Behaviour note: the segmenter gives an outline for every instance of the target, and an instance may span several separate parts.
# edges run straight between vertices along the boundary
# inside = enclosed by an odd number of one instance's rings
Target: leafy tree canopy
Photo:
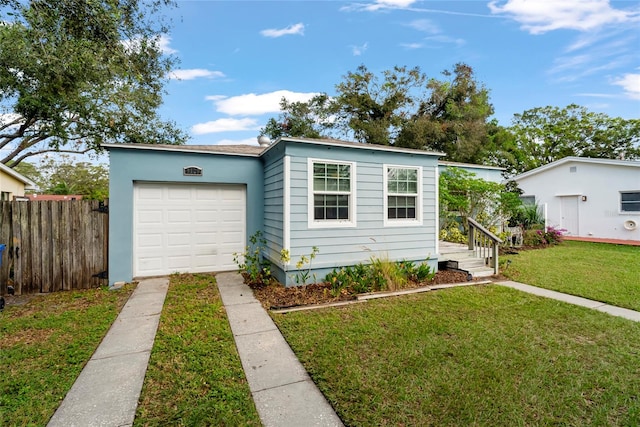
[[[52,151],[82,153],[98,150],[101,143],[182,143],[187,137],[171,123],[161,120],[156,111],[162,101],[163,85],[175,59],[163,55],[159,45],[159,37],[168,30],[160,13],[164,7],[173,5],[172,0],[34,0],[25,3],[3,0],[0,12],[0,63],[0,138],[0,147],[5,153],[0,162],[14,166],[29,157]]]
[[[260,131],[274,139],[281,136],[316,137],[331,137],[353,139],[359,142],[444,151],[452,161],[475,161],[482,151],[482,146],[486,141],[486,120],[494,112],[489,100],[488,90],[476,82],[471,67],[457,63],[453,70],[443,72],[444,80],[430,79],[417,68],[397,67],[383,72],[379,77],[362,65],[354,72],[349,72],[341,83],[336,85],[336,95],[332,97],[324,93],[313,98],[307,103],[290,103],[283,99],[281,105],[281,113],[278,119],[270,119],[267,126]]]
[[[15,167],[16,171],[31,179],[37,185],[39,194],[83,195],[85,198],[103,200],[109,197],[109,170],[104,164],[94,164],[87,162],[76,162],[69,156],[62,155],[55,158],[44,158],[37,164],[22,162]]]
[[[468,217],[474,218],[487,228],[500,225],[514,214],[522,204],[519,198],[520,193],[518,188],[513,186],[484,180],[478,177],[473,173],[457,167],[448,167],[439,175],[439,199],[441,218],[440,224],[441,228],[446,229],[460,217],[465,233],[468,231]]]
[[[549,106],[531,109],[514,116],[513,124],[509,129],[514,138],[504,152],[510,152],[515,158],[513,168],[514,172],[523,172],[560,159],[569,156],[618,159],[640,159],[640,119],[632,119],[612,118],[605,114],[590,112],[584,107],[572,104],[562,108]]]

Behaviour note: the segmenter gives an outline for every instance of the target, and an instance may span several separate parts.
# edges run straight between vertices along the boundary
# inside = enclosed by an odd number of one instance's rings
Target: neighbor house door
[[[564,196],[560,198],[561,200],[561,228],[566,229],[568,235],[579,235],[578,204],[578,196]]]

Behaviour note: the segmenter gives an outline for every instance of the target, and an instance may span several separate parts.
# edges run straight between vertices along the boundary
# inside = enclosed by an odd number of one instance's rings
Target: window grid
[[[387,167],[387,219],[392,219],[413,220],[417,219],[418,181],[418,169],[406,168]]]
[[[351,165],[319,162],[313,162],[313,169],[314,214],[314,220],[321,221],[348,221],[350,217],[351,175]]]
[[[631,192],[620,192],[621,197],[621,201],[620,208],[622,212],[640,212],[640,191],[635,191]]]

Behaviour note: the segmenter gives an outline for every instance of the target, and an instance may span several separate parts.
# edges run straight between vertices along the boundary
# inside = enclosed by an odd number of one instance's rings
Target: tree
[[[455,167],[449,167],[440,174],[439,183],[439,198],[441,217],[441,229],[448,229],[453,221],[457,221],[456,218],[460,217],[465,234],[468,230],[468,217],[474,218],[486,228],[499,225],[508,219],[521,205],[518,189],[498,183],[477,178],[474,173]]]
[[[42,194],[62,194],[67,195],[71,194],[82,195],[86,198],[102,200],[108,198],[109,190],[109,170],[104,164],[94,164],[87,162],[74,162],[72,158],[63,154],[54,158],[43,158],[37,166],[28,162],[23,162],[14,169],[33,180]]]
[[[7,153],[0,162],[14,167],[27,158],[51,151],[82,153],[100,149],[100,143],[182,143],[187,138],[173,123],[162,120],[156,111],[162,101],[162,90],[167,73],[175,62],[174,58],[163,55],[159,46],[159,36],[168,30],[160,14],[163,7],[174,5],[172,0],[155,0],[148,2],[141,0],[112,1],[108,0],[33,0],[27,3],[3,1],[0,18],[4,22],[0,27],[0,83],[0,149]]]
[[[466,64],[457,63],[452,71],[446,70],[442,73],[448,80],[441,81],[434,79],[430,79],[427,86],[430,91],[430,96],[419,104],[419,108],[403,128],[395,145],[406,147],[419,148],[425,147],[446,153],[448,160],[473,163],[481,160],[483,145],[487,144],[487,120],[493,113],[493,108],[489,101],[489,92],[484,86],[475,81],[473,69]]]
[[[428,79],[418,68],[397,67],[382,72],[380,78],[361,64],[356,71],[347,73],[342,82],[336,85],[336,95],[332,97],[322,94],[305,103],[290,103],[285,100],[281,103],[282,111],[278,119],[270,119],[267,125],[261,132],[275,138],[282,136],[314,137],[321,136],[341,137],[365,143],[444,151],[452,161],[474,161],[479,159],[482,147],[486,142],[486,120],[493,112],[488,92],[483,86],[475,81],[472,68],[464,64],[457,64],[453,71],[443,72],[447,80]]]
[[[517,172],[523,172],[568,156],[619,159],[640,159],[640,119],[632,119],[612,118],[605,114],[590,112],[586,108],[573,104],[563,108],[549,106],[536,108],[515,115],[510,132],[514,135],[516,144],[521,156],[521,162],[517,168]]]

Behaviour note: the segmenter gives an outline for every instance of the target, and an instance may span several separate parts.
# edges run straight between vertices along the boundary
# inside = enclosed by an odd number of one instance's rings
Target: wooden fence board
[[[99,202],[87,200],[81,201],[40,201],[0,202],[0,243],[7,244],[7,249],[3,255],[0,270],[0,295],[5,294],[7,284],[12,283],[17,294],[48,292],[96,287],[105,284],[105,280],[93,276],[107,270],[108,244],[108,214],[99,211]]]

